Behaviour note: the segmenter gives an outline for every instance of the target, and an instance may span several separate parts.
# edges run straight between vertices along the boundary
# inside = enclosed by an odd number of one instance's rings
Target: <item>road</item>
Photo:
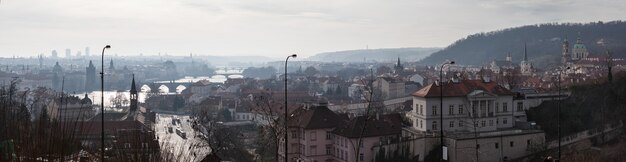
[[[162,150],[167,150],[172,153],[168,158],[167,156],[167,161],[190,162],[201,161],[203,157],[209,153],[211,149],[203,143],[204,142],[197,138],[189,122],[189,115],[179,115],[163,114],[159,113],[157,116],[157,120],[155,126],[155,130],[156,134],[159,139],[160,146]],[[176,129],[180,129],[181,131],[186,133],[186,139],[182,137],[176,133]],[[172,119],[180,119],[180,123],[172,124]],[[170,133],[167,128],[171,126],[173,131]]]

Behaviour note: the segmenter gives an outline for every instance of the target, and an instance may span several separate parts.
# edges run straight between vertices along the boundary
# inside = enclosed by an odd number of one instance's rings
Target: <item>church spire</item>
[[[132,76],[132,80],[130,92],[132,94],[137,94],[137,91],[135,82],[134,73]]]
[[[524,59],[522,60],[527,61],[527,45],[525,42],[524,47]]]

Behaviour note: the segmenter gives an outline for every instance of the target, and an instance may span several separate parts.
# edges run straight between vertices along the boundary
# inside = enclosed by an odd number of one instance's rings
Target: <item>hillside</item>
[[[566,38],[570,41],[570,47],[575,43],[579,33],[582,40],[589,50],[590,54],[597,54],[604,51],[604,47],[596,43],[602,39],[616,57],[622,57],[626,58],[626,22],[618,21],[611,22],[597,22],[584,24],[576,23],[549,24],[531,25],[506,29],[492,32],[474,34],[461,39],[441,50],[436,52],[420,61],[421,63],[431,65],[440,63],[447,59],[452,59],[461,64],[470,65],[483,65],[488,63],[495,59],[504,59],[508,53],[511,53],[514,62],[518,62],[523,58],[524,46],[525,42],[527,45],[529,61],[533,63],[536,67],[542,68],[552,63],[556,63],[560,61],[562,41]]]
[[[404,61],[417,61],[441,49],[439,48],[396,48],[374,49],[352,50],[343,51],[329,52],[317,54],[308,58],[311,61],[338,62],[362,62],[364,58],[368,61],[375,60],[379,62],[393,62],[399,57]]]

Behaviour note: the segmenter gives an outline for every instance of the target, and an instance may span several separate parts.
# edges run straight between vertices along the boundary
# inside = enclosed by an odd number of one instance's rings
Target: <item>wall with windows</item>
[[[530,133],[515,133],[501,136],[497,135],[483,136],[478,138],[478,145],[476,145],[476,140],[472,138],[458,139],[447,139],[449,146],[449,157],[450,161],[465,162],[471,162],[476,161],[476,148],[478,148],[478,161],[500,161],[501,158],[508,160],[519,158],[528,155],[529,151],[541,144],[545,142],[544,137],[544,133],[540,131]]]
[[[513,100],[513,96],[481,96],[443,97],[443,109],[439,108],[441,103],[439,98],[426,98],[413,96],[413,102],[412,106],[413,110],[406,115],[412,120],[412,126],[417,130],[428,132],[438,132],[443,125],[443,131],[474,131],[474,127],[478,131],[494,131],[500,128],[509,128],[514,126],[513,117],[514,113]],[[441,121],[440,113],[443,113],[443,124]]]

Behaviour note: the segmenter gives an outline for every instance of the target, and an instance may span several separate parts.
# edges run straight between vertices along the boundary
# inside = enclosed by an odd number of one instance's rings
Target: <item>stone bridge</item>
[[[184,82],[166,81],[157,81],[159,82],[146,83],[142,83],[138,84],[143,86],[140,87],[142,91],[151,92],[162,92],[166,93],[171,92],[177,92],[180,88],[180,90],[188,88],[192,84],[194,83],[190,82]]]

